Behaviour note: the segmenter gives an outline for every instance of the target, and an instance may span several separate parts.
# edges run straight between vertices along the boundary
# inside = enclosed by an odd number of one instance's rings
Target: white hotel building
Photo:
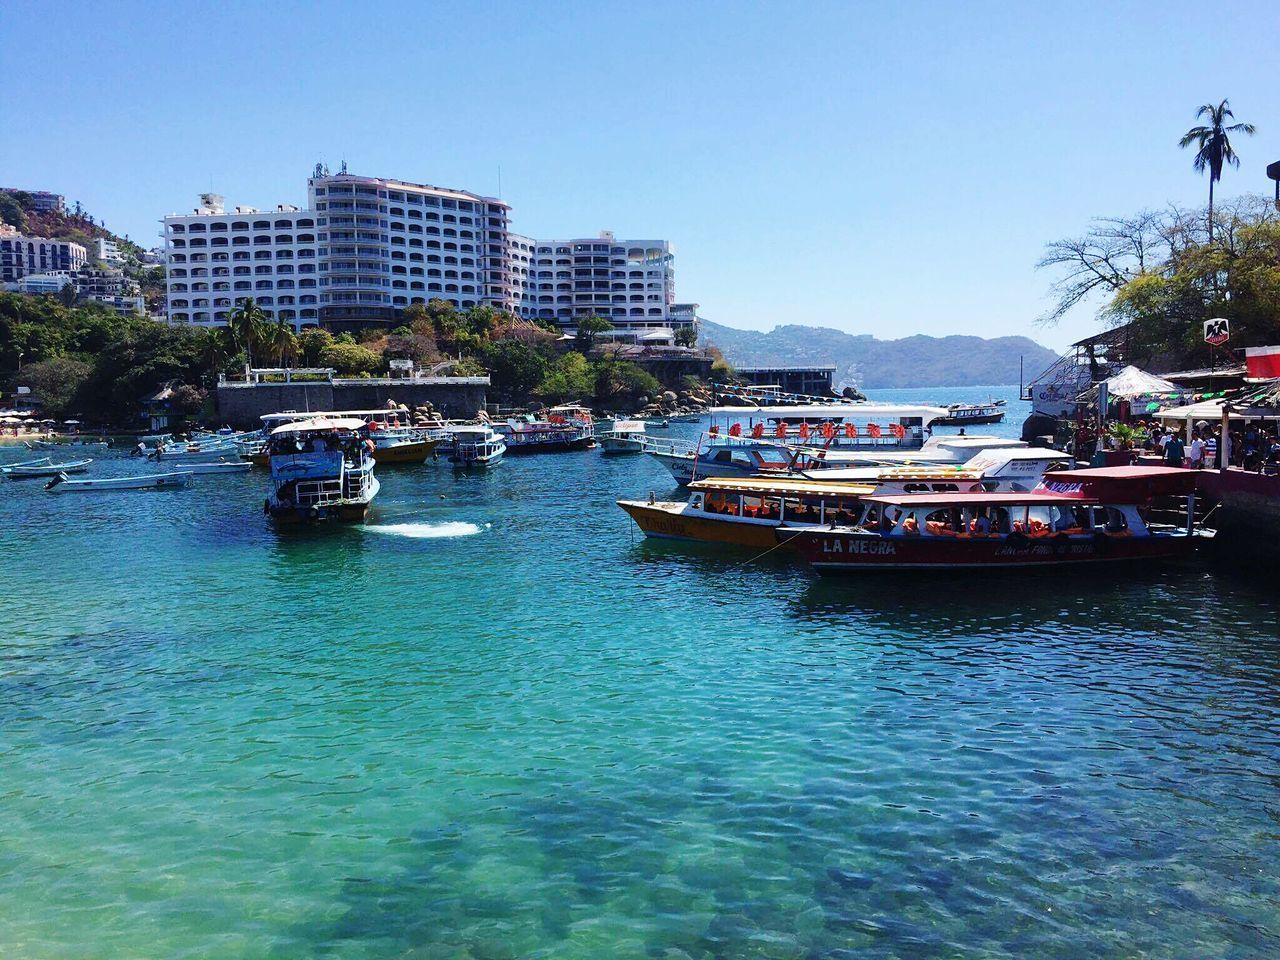
[[[308,209],[281,204],[269,212],[242,206],[226,211],[221,197],[207,193],[193,213],[164,217],[169,322],[221,326],[236,303],[251,295],[269,316],[286,320],[299,329],[320,324],[341,329],[381,323],[393,326],[408,305],[441,298],[462,309],[485,303],[529,319],[545,318],[571,328],[574,318],[591,312],[609,319],[620,331],[669,329],[673,324],[674,275],[672,250],[666,241],[618,241],[609,233],[588,240],[536,241],[508,232],[510,206],[495,198],[426,185],[346,174],[328,175],[318,171],[308,182]]]

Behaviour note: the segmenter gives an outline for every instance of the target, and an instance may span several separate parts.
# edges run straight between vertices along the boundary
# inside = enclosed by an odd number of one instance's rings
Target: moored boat
[[[962,426],[1000,423],[1006,415],[1005,400],[992,400],[985,403],[954,403],[946,406],[947,415],[934,421],[934,426]]]
[[[451,430],[452,438],[450,461],[459,467],[488,467],[500,462],[507,448],[504,438],[487,424],[454,426]]]
[[[1199,536],[1208,535],[1194,526],[1195,474],[1181,469],[1132,467],[1054,472],[1032,492],[882,495],[865,498],[866,512],[857,524],[804,529],[781,526],[775,532],[780,541],[798,551],[819,573],[839,573],[867,570],[1000,568],[1168,559],[1190,555]],[[1185,498],[1186,522],[1180,526],[1156,524],[1147,518],[1155,498]]]
[[[644,420],[614,420],[609,429],[597,436],[603,455],[629,454],[643,452],[646,437]]]
[[[60,475],[86,472],[88,466],[94,462],[92,458],[60,463],[35,463],[28,465],[16,465],[3,468],[4,475],[12,479],[48,478]]]
[[[363,523],[367,518],[372,501],[379,491],[379,482],[374,475],[373,445],[366,435],[366,424],[358,418],[316,418],[278,426],[272,431],[267,450],[271,472],[272,492],[264,503],[264,512],[275,521],[284,524],[332,521]]]
[[[46,491],[58,493],[83,492],[97,492],[176,489],[187,486],[194,474],[190,471],[168,473],[144,476],[93,479],[87,480],[69,480],[64,473],[54,477],[45,487]]]
[[[249,471],[253,468],[253,464],[246,461],[218,461],[220,462],[192,463],[184,465],[183,471],[198,475],[211,475],[241,473]]]

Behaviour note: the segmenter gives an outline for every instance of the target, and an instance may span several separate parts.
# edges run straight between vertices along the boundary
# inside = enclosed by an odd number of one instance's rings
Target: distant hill
[[[1018,383],[1019,357],[1023,358],[1026,379],[1037,375],[1057,359],[1058,354],[1021,335],[989,339],[973,336],[913,336],[896,340],[881,340],[869,335],[853,335],[831,328],[783,324],[766,333],[738,329],[703,321],[701,343],[718,347],[733,366],[805,365],[836,365],[835,380],[836,387],[852,384],[864,389],[958,386]]]

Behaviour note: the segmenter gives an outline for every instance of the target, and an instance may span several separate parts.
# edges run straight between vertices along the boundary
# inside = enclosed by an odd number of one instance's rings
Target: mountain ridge
[[[783,323],[767,332],[743,330],[703,320],[700,340],[703,346],[716,346],[733,366],[774,366],[835,365],[834,386],[854,385],[862,389],[975,386],[1018,382],[1021,357],[1024,377],[1033,377],[1058,359],[1059,354],[1022,335],[991,338],[967,335],[932,337],[918,334],[894,340],[881,340],[870,334],[851,334],[833,328]]]

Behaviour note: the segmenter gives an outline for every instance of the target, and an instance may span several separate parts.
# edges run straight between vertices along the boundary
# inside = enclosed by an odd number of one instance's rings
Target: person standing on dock
[[[1192,469],[1200,469],[1204,467],[1205,448],[1205,444],[1201,437],[1200,433],[1197,431],[1194,435],[1188,451],[1189,465]]]
[[[1167,466],[1183,466],[1186,453],[1185,444],[1179,435],[1169,432],[1166,436],[1164,444],[1164,461]]]

